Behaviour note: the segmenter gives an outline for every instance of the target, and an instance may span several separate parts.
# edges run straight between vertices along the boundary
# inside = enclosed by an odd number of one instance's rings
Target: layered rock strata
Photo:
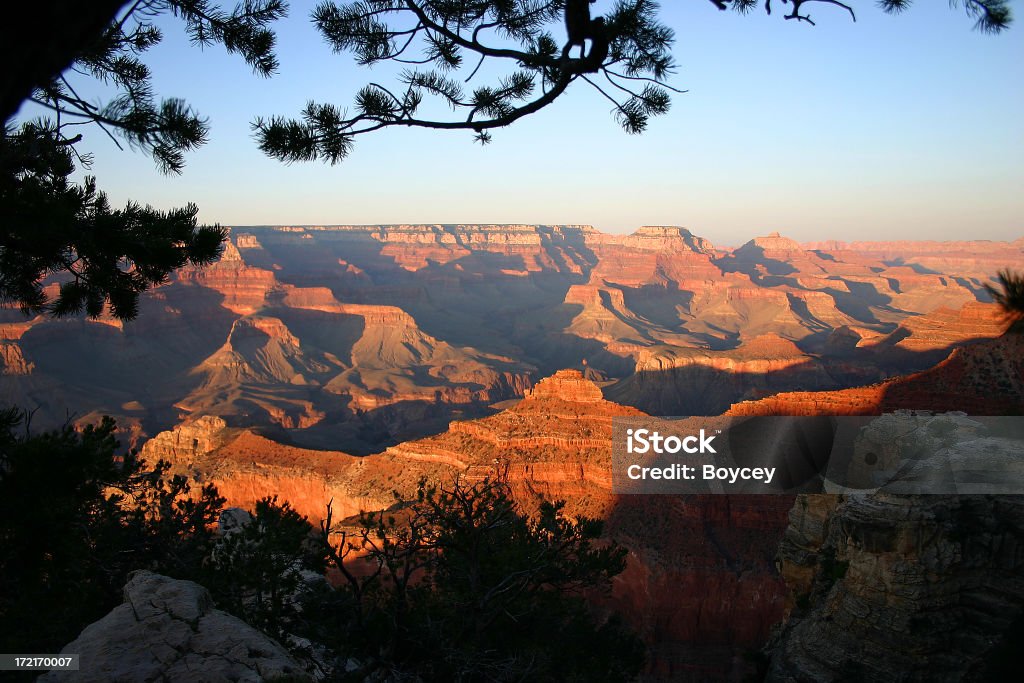
[[[1019,541],[1024,530],[1024,501],[1015,496],[898,496],[879,494],[871,496],[799,496],[779,550],[780,569],[789,589],[789,618],[773,643],[767,681],[935,681],[996,680],[1008,673],[1000,651],[1013,646],[1005,640],[1024,614],[1024,551]]]

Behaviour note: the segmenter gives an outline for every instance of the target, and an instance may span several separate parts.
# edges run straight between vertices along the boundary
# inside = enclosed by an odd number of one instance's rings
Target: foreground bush
[[[318,530],[289,506],[270,497],[257,502],[252,514],[233,510],[231,528],[217,526],[225,501],[211,484],[195,490],[183,476],[168,476],[169,465],[162,461],[149,468],[131,453],[118,457],[114,422],[107,417],[99,425],[32,434],[22,427],[25,415],[14,410],[0,412],[0,652],[54,653],[122,601],[122,588],[131,570],[144,569],[206,585],[218,606],[281,641],[312,671],[332,680],[357,680],[631,680],[643,664],[643,647],[616,617],[600,618],[586,605],[585,596],[610,590],[610,579],[624,570],[626,550],[600,539],[601,522],[567,519],[560,504],[544,503],[532,518],[518,509],[507,487],[499,482],[455,483],[437,490],[421,484],[417,499],[337,525],[330,514]],[[326,569],[337,581],[324,580]]]

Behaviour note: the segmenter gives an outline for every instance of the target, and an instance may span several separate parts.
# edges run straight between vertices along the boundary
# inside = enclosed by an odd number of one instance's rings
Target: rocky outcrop
[[[66,681],[106,683],[133,683],[139,681],[168,681],[251,682],[282,680],[296,681],[311,680],[281,645],[237,618],[214,608],[210,595],[203,587],[190,581],[176,580],[147,571],[133,573],[124,589],[124,602],[98,621],[90,625],[61,652],[81,655],[79,671],[50,672],[37,679],[43,683]]]
[[[834,241],[805,243],[804,248],[823,251],[837,258],[846,260],[850,259],[879,260],[895,264],[900,263],[912,264],[919,270],[943,273],[957,271],[965,275],[989,278],[1001,268],[1018,268],[1022,252],[1022,239],[1013,242],[980,240],[946,241],[860,241],[848,242]]]
[[[876,415],[882,412],[881,405],[885,396],[885,384],[832,391],[785,392],[757,400],[742,401],[733,405],[728,410],[726,414],[740,416],[769,415],[801,416],[822,415]]]
[[[607,518],[607,532],[631,550],[625,573],[616,578],[615,588],[609,601],[651,645],[649,671],[656,680],[742,680],[750,673],[735,665],[742,654],[758,649],[784,614],[785,586],[774,568],[774,558],[793,498],[785,496],[639,496],[620,496]]]
[[[392,447],[383,455],[397,463],[411,461],[406,467],[415,467],[420,463],[434,463],[471,470],[474,476],[506,477],[525,500],[540,493],[552,499],[565,499],[575,515],[605,513],[612,501],[610,476],[612,421],[616,416],[641,416],[641,411],[605,400],[598,387],[578,370],[562,370],[542,380],[515,405],[492,416],[476,420],[452,422],[445,433]]]
[[[234,244],[239,249],[260,249],[262,246],[254,235],[247,233],[239,233],[234,236]]]
[[[219,447],[226,438],[227,426],[223,419],[215,416],[203,416],[193,421],[184,423],[171,430],[159,433],[144,444],[139,455],[150,464],[154,464],[160,459],[184,468],[191,468],[197,460]]]
[[[548,399],[573,403],[595,403],[605,401],[602,392],[593,382],[585,379],[581,371],[575,370],[560,370],[550,377],[543,379],[532,389],[526,393],[526,399],[541,401]]]
[[[285,286],[271,297],[276,305],[262,313],[245,315],[234,320],[224,343],[189,373],[200,382],[175,401],[175,407],[195,415],[216,414],[238,427],[264,427],[272,424],[299,433],[318,426],[322,431],[348,421],[348,433],[359,430],[363,413],[391,406],[413,418],[419,409],[403,410],[401,403],[435,406],[441,411],[450,406],[481,406],[521,395],[529,384],[528,368],[509,358],[482,353],[470,347],[456,347],[422,332],[413,317],[399,307],[339,303],[328,288]],[[336,448],[314,436],[304,442]],[[354,447],[350,436],[341,442],[345,448]],[[363,451],[374,445],[360,445]]]
[[[293,235],[299,230],[301,237],[320,243],[344,243],[349,247],[355,246],[359,249],[372,249],[405,271],[413,272],[427,268],[432,264],[447,264],[480,253],[491,254],[505,258],[505,269],[510,274],[524,275],[550,269],[564,269],[570,272],[581,272],[586,265],[577,248],[582,246],[586,235],[594,230],[588,226],[472,225],[434,225],[348,226],[310,226],[286,231]]]
[[[12,343],[6,343],[0,342],[0,374],[13,375],[30,375],[34,368],[34,363],[26,360],[20,346]]]
[[[275,442],[245,429],[229,428],[221,418],[208,416],[159,434],[145,443],[140,454],[150,464],[161,458],[171,464],[172,472],[192,477],[201,483],[213,482],[229,506],[251,510],[261,498],[275,494],[315,524],[324,517],[328,505],[332,500],[336,515],[348,516],[358,514],[360,510],[380,509],[392,503],[391,488],[362,486],[356,482],[368,461],[342,452],[303,449]],[[375,472],[388,469],[375,467]]]
[[[1005,316],[998,305],[978,302],[969,302],[957,309],[944,306],[924,315],[910,317],[901,322],[898,328],[887,337],[879,341],[876,350],[881,354],[889,350],[885,347],[893,347],[911,352],[946,351],[951,347],[972,340],[999,337],[1006,329]]]
[[[642,226],[633,233],[620,238],[614,242],[625,247],[641,250],[672,254],[677,252],[690,253],[714,254],[714,246],[707,240],[695,235],[687,229],[676,226]]]
[[[177,272],[178,282],[192,283],[219,293],[223,297],[221,305],[236,314],[245,315],[256,312],[265,305],[267,296],[278,284],[273,271],[247,265],[236,247],[230,242],[226,242],[221,260],[206,268],[185,267]]]
[[[220,264],[204,270],[185,269],[176,280],[144,296],[141,319],[123,326],[42,320],[16,325],[4,316],[0,336],[21,354],[4,351],[3,364],[24,374],[0,374],[0,392],[28,405],[59,394],[67,403],[49,411],[60,419],[82,406],[144,423],[149,434],[186,420],[182,428],[149,441],[146,459],[161,457],[217,486],[231,504],[246,507],[274,492],[316,522],[331,499],[339,518],[391,505],[391,491],[408,494],[423,475],[437,482],[452,475],[505,477],[524,504],[563,497],[571,514],[606,517],[608,533],[632,550],[612,597],[651,643],[663,644],[654,667],[667,675],[697,677],[742,648],[755,647],[786,608],[786,592],[772,564],[776,543],[786,525],[789,499],[626,497],[613,495],[609,474],[611,421],[640,411],[602,399],[601,390],[577,372],[560,372],[526,392],[537,377],[586,361],[588,375],[609,380],[605,396],[659,413],[714,413],[745,397],[734,413],[870,413],[896,407],[937,407],[1002,413],[1022,404],[1021,348],[1006,340],[963,348],[933,372],[883,383],[884,374],[905,373],[935,349],[992,333],[991,307],[976,302],[998,263],[1024,264],[1019,246],[896,247],[872,251],[837,245],[802,245],[773,234],[735,250],[719,249],[681,227],[649,226],[628,235],[605,235],[585,226],[408,225],[248,228],[236,233]],[[832,513],[810,505],[803,534],[808,540]],[[517,404],[493,415],[488,403],[523,397]],[[817,561],[805,567],[803,580],[809,587],[820,573]],[[823,544],[806,541],[804,552],[817,555]],[[837,388],[869,382],[876,385],[843,392]],[[205,423],[187,416],[218,415]]]
[[[793,239],[783,236],[776,231],[764,236],[756,237],[734,251],[734,255],[740,256],[748,254],[770,258],[790,258],[796,256],[802,257],[806,252],[805,248]]]
[[[412,496],[421,477],[442,478],[457,470],[478,477],[509,476],[526,498],[542,492],[554,499],[568,499],[576,512],[591,514],[607,510],[612,499],[610,470],[612,417],[641,415],[640,411],[603,400],[600,389],[575,370],[564,370],[544,380],[516,406],[487,418],[452,423],[447,431],[436,436],[404,443],[375,456],[357,457],[338,451],[311,450],[279,443],[245,429],[229,427],[222,418],[207,416],[159,434],[144,445],[140,456],[153,463],[159,458],[170,462],[175,471],[215,483],[229,505],[250,509],[263,496],[276,494],[314,522],[324,516],[328,502],[333,502],[335,515],[345,517],[391,506],[393,491]]]
[[[609,235],[593,232],[587,234],[586,247],[595,256],[588,283],[599,286],[623,287],[632,289],[649,287],[655,290],[678,291],[704,291],[708,283],[722,279],[723,273],[713,262],[716,251],[711,243],[683,228],[675,226],[645,226],[628,235]]]
[[[993,680],[993,657],[1011,628],[1024,614],[1024,500],[1010,496],[900,496],[878,494],[871,496],[799,496],[779,550],[779,564],[790,593],[790,617],[772,645],[768,681],[940,681]]]
[[[770,275],[775,276],[791,275],[797,273],[805,276],[824,274],[827,270],[828,262],[817,254],[806,249],[796,241],[774,232],[766,236],[756,237],[733,251],[729,256],[718,261],[723,270],[744,272],[756,278]]]

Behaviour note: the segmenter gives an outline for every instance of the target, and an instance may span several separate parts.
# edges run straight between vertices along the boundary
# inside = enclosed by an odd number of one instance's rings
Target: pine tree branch
[[[551,60],[538,60],[535,55],[516,50],[490,47],[484,45],[474,40],[466,39],[462,35],[432,21],[429,17],[420,7],[421,2],[414,0],[404,0],[407,7],[419,20],[422,25],[449,39],[456,44],[474,51],[482,55],[505,59],[511,59],[526,65],[538,67],[543,66],[558,66]]]
[[[95,124],[102,130],[118,149],[123,151],[123,147],[120,142],[106,126],[109,121],[105,120],[97,114],[89,112],[76,111],[65,109],[49,101],[33,97],[28,99],[33,103],[55,112],[58,116],[63,115],[82,117],[83,121],[75,123],[65,123],[61,125],[76,125]],[[77,137],[81,139],[80,133]]]
[[[626,80],[655,84],[678,94],[684,94],[689,92],[689,90],[679,89],[653,78],[640,76],[631,76],[620,73],[606,67],[602,71],[609,80],[612,76]]]

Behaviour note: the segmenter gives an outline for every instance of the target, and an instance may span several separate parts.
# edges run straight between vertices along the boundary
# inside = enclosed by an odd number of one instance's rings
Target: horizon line
[[[632,232],[608,232],[586,223],[505,222],[426,222],[362,223],[322,223],[236,224],[221,223],[227,229],[270,229],[293,228],[307,230],[398,228],[505,228],[514,227],[537,228],[570,228],[602,235],[627,237],[635,235],[645,228],[670,229],[682,230],[691,236],[708,241],[713,241],[697,233],[685,226],[676,224],[642,224],[635,227]],[[922,239],[918,238],[886,239],[855,239],[828,237],[803,241],[790,237],[778,230],[772,230],[766,233],[755,234],[746,243],[761,238],[777,237],[790,240],[802,245],[826,242],[835,242],[848,244],[895,243],[938,243],[943,244],[968,243],[988,243],[1013,245],[1019,242],[1024,242],[1024,231],[1016,239],[996,239],[988,238],[966,239]]]

